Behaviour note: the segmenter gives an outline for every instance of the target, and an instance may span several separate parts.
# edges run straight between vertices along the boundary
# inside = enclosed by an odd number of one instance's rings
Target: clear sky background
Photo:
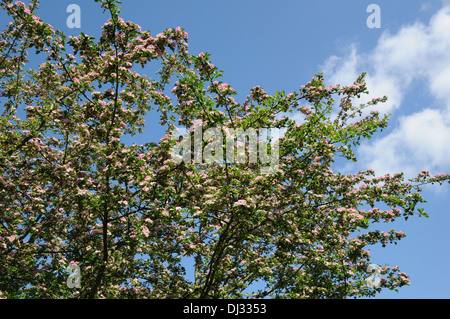
[[[167,28],[181,26],[189,35],[189,47],[192,54],[209,52],[213,63],[225,72],[222,80],[230,84],[239,94],[237,100],[242,101],[253,86],[260,85],[270,94],[282,90],[289,93],[297,90],[318,72],[324,72],[328,84],[350,85],[362,72],[367,72],[367,83],[370,96],[361,100],[388,95],[388,103],[376,105],[376,109],[381,113],[392,112],[389,127],[361,145],[357,150],[358,162],[354,164],[338,161],[333,169],[346,173],[373,168],[377,176],[404,171],[407,177],[413,177],[422,170],[429,170],[431,174],[450,173],[450,1],[437,0],[369,1],[229,0],[225,1],[203,0],[123,0],[121,18],[135,22],[144,30],[150,30],[154,36]],[[398,293],[384,290],[377,298],[450,298],[450,214],[449,207],[450,189],[448,185],[424,187],[423,195],[428,202],[422,206],[429,215],[428,219],[415,217],[380,226],[382,230],[394,229],[404,231],[407,236],[396,245],[370,247],[372,263],[397,265],[410,276],[412,286],[400,288]],[[94,0],[42,0],[37,16],[69,35],[77,35],[81,32],[97,37],[101,32],[101,27],[109,17]],[[135,137],[130,143],[142,144],[151,141],[159,141],[164,131],[158,127],[159,117],[153,113],[146,118],[145,134]],[[81,9],[81,28],[67,28],[66,21],[68,15],[66,9],[69,4],[78,4]],[[371,13],[366,11],[368,4],[378,4],[381,10],[381,28],[369,28],[366,22]],[[0,25],[2,30],[9,20],[3,12],[0,16]]]

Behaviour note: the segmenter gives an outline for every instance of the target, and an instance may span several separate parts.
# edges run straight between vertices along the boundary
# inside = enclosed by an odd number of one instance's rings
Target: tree
[[[211,63],[209,54],[190,55],[188,51],[187,34],[181,27],[167,29],[155,36],[119,16],[119,1],[97,0],[110,16],[98,41],[82,32],[79,37],[67,37],[36,16],[37,0],[28,5],[2,0],[1,6],[14,20],[1,35],[1,97],[6,101],[1,119],[0,157],[0,291],[5,298],[232,298],[240,297],[313,298],[341,298],[373,295],[384,288],[394,289],[410,283],[408,277],[396,267],[383,267],[382,287],[368,287],[364,281],[371,256],[364,248],[368,245],[394,243],[405,236],[404,232],[367,230],[371,223],[427,214],[417,204],[425,202],[420,193],[422,184],[448,181],[449,175],[430,176],[425,170],[407,184],[402,174],[375,177],[373,170],[344,175],[330,169],[335,155],[356,161],[353,149],[362,138],[368,138],[387,125],[388,115],[381,118],[376,110],[352,124],[346,121],[362,114],[363,108],[385,101],[387,97],[374,99],[365,105],[352,106],[352,97],[368,93],[363,74],[350,86],[324,86],[324,74],[318,74],[297,92],[286,94],[282,91],[271,96],[256,86],[244,102],[238,104],[233,97],[236,93],[229,84],[218,81],[223,73]],[[176,124],[191,127],[200,122],[203,129],[216,128],[225,133],[231,129],[288,127],[285,137],[279,139],[279,166],[270,174],[261,174],[263,163],[221,161],[213,163],[176,161],[172,151],[179,139],[173,138]],[[125,145],[122,135],[142,133],[145,113],[157,106],[161,114],[159,123],[167,127],[167,134],[157,143]],[[144,67],[150,62],[162,64],[156,81],[131,70],[138,65]],[[46,56],[38,70],[25,70],[28,60],[28,48]],[[80,288],[67,284],[68,271],[78,265],[81,272]],[[307,119],[300,124],[287,117],[276,118],[276,114],[301,111]],[[194,260],[195,282],[186,279],[186,257]],[[333,96],[341,96],[338,117],[333,120],[330,115],[334,102]],[[381,201],[392,208],[385,211],[374,206]],[[25,120],[16,116],[20,110],[26,110]],[[261,283],[257,289],[244,294],[255,283]],[[166,92],[171,85],[175,102]],[[367,211],[359,207],[365,204],[372,207]],[[259,139],[259,147],[268,141]],[[300,106],[301,100],[311,106]]]

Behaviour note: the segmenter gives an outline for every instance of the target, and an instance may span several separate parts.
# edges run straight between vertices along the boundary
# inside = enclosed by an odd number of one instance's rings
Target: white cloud
[[[404,172],[407,177],[416,176],[423,168],[436,173],[450,172],[450,6],[448,1],[443,1],[444,5],[431,19],[428,25],[417,22],[404,26],[397,32],[392,34],[387,31],[383,33],[374,49],[368,53],[358,53],[356,47],[352,46],[347,56],[343,57],[332,56],[323,64],[323,71],[330,84],[351,84],[361,72],[367,72],[366,81],[371,95],[354,102],[364,103],[373,98],[388,95],[388,102],[374,106],[381,113],[400,113],[401,115],[396,128],[389,134],[377,140],[376,135],[368,142],[362,144],[358,151],[360,161],[367,168],[373,168],[379,176],[386,173]],[[429,105],[423,105],[423,110],[410,114],[407,105],[403,103],[405,99],[414,99],[410,87],[414,79],[426,83],[422,90],[428,90],[434,99],[433,104],[440,107],[431,110]],[[390,126],[397,124],[391,121]]]
[[[426,2],[422,4],[420,8],[420,11],[425,11],[431,8],[432,6],[431,2]]]
[[[416,176],[420,170],[428,170],[432,172],[439,168],[450,167],[450,123],[446,120],[442,118],[441,111],[430,109],[426,109],[411,115],[401,117],[399,126],[391,133],[385,137],[377,140],[373,144],[365,143],[360,147],[361,160],[365,163],[370,163],[370,167],[374,169],[376,173],[389,173],[404,172],[406,176],[411,177]],[[442,173],[437,171],[433,173]]]
[[[345,57],[332,56],[327,59],[322,67],[322,72],[325,74],[326,78],[330,83],[335,84],[347,85],[352,84],[355,80],[360,74],[359,70],[361,62],[362,57],[357,54],[357,50],[355,45],[351,45],[349,54]]]
[[[444,66],[444,69],[437,73],[436,76],[430,79],[430,89],[432,93],[433,94],[439,99],[445,102],[447,102],[447,107],[449,107],[450,105],[449,100],[450,102],[450,66]]]

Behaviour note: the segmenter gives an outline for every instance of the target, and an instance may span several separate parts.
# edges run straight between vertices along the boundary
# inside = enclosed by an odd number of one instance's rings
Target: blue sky
[[[225,1],[195,0],[191,1],[179,0],[158,1],[148,0],[123,0],[121,16],[126,20],[131,20],[155,35],[167,28],[181,26],[189,35],[189,49],[192,54],[207,52],[211,54],[212,62],[225,72],[222,80],[230,84],[239,94],[237,99],[244,98],[252,87],[260,85],[270,94],[282,89],[288,93],[297,90],[317,72],[324,72],[328,84],[351,84],[361,72],[367,72],[367,83],[370,96],[361,98],[361,103],[373,97],[388,95],[389,101],[375,107],[381,113],[392,112],[389,127],[360,146],[357,151],[358,163],[352,164],[339,161],[334,168],[346,173],[373,168],[377,176],[387,173],[403,172],[410,178],[425,169],[433,174],[450,173],[450,1],[439,0],[369,1],[299,1],[229,0]],[[423,206],[430,219],[416,217],[381,226],[383,230],[394,229],[404,231],[407,236],[396,245],[370,248],[373,263],[397,265],[410,276],[412,286],[400,288],[399,293],[384,291],[376,298],[450,298],[450,250],[448,246],[450,241],[449,186],[424,187],[423,197],[429,202]],[[102,25],[110,17],[92,0],[42,0],[38,14],[43,20],[71,35],[77,35],[81,32],[96,36],[100,34]],[[146,118],[145,133],[133,139],[133,144],[159,140],[163,131],[157,127],[159,118],[153,113]],[[67,5],[74,3],[81,7],[81,28],[67,28]],[[366,12],[367,6],[373,3],[379,5],[381,12],[381,28],[369,28],[365,22],[371,13]],[[2,29],[8,20],[2,12],[0,19]]]

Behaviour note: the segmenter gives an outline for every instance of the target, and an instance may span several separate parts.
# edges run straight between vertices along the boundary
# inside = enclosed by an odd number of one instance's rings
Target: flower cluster
[[[404,183],[403,174],[376,176],[373,170],[344,175],[331,169],[335,154],[356,161],[351,148],[387,125],[387,118],[381,119],[376,111],[350,124],[346,121],[361,110],[351,105],[351,97],[367,92],[363,74],[350,86],[324,86],[324,75],[318,74],[297,92],[268,94],[259,86],[254,86],[243,104],[232,98],[237,94],[230,84],[218,80],[222,74],[205,53],[189,55],[186,32],[180,27],[167,29],[155,36],[133,23],[119,18],[118,0],[97,0],[111,15],[98,40],[85,34],[67,40],[33,14],[34,6],[3,1],[2,5],[15,20],[0,38],[18,40],[0,43],[4,58],[0,96],[8,101],[0,122],[3,128],[0,136],[0,220],[5,227],[0,228],[0,298],[265,298],[331,298],[353,296],[373,296],[378,290],[364,287],[367,265],[372,257],[366,246],[394,244],[406,236],[399,230],[379,231],[368,226],[379,221],[391,222],[402,216],[426,215],[417,205],[424,202],[419,186],[428,183],[441,183],[450,180],[450,174],[431,175],[424,170],[413,180]],[[279,146],[279,166],[268,174],[262,174],[263,161],[234,163],[176,162],[171,156],[176,117],[179,125],[191,126],[187,133],[195,135],[194,125],[203,129],[219,127],[231,138],[231,129],[287,128],[286,135],[273,145],[259,142],[272,152]],[[157,105],[161,124],[168,126],[163,138],[144,145],[125,145],[122,135],[143,132],[144,116]],[[26,80],[20,77],[28,60],[19,54],[30,46],[46,53],[46,61]],[[394,289],[410,283],[408,276],[395,266],[382,268],[382,288]],[[68,263],[80,265],[83,277],[81,288],[74,291],[66,285]],[[161,63],[161,69],[152,79],[131,70],[137,63],[144,67],[155,59]],[[334,122],[328,117],[333,95],[342,96],[340,113]],[[307,117],[303,124],[286,117],[277,119],[277,113],[299,111]],[[194,281],[186,277],[185,258],[193,259]],[[243,141],[232,139],[233,153],[238,146],[250,147]],[[252,283],[265,282],[267,287],[253,292]],[[169,83],[175,83],[171,91],[177,102],[164,93]],[[23,106],[27,118],[20,119],[14,111]],[[202,158],[203,154],[194,147],[185,152]],[[194,136],[193,145],[204,147],[203,141]],[[387,211],[374,207],[380,202],[388,204]],[[386,100],[378,97],[367,104],[373,105]],[[65,44],[73,49],[73,54],[64,54]],[[363,205],[371,206],[370,210],[360,209]],[[24,32],[13,31],[20,25]],[[298,106],[300,100],[309,106]]]

